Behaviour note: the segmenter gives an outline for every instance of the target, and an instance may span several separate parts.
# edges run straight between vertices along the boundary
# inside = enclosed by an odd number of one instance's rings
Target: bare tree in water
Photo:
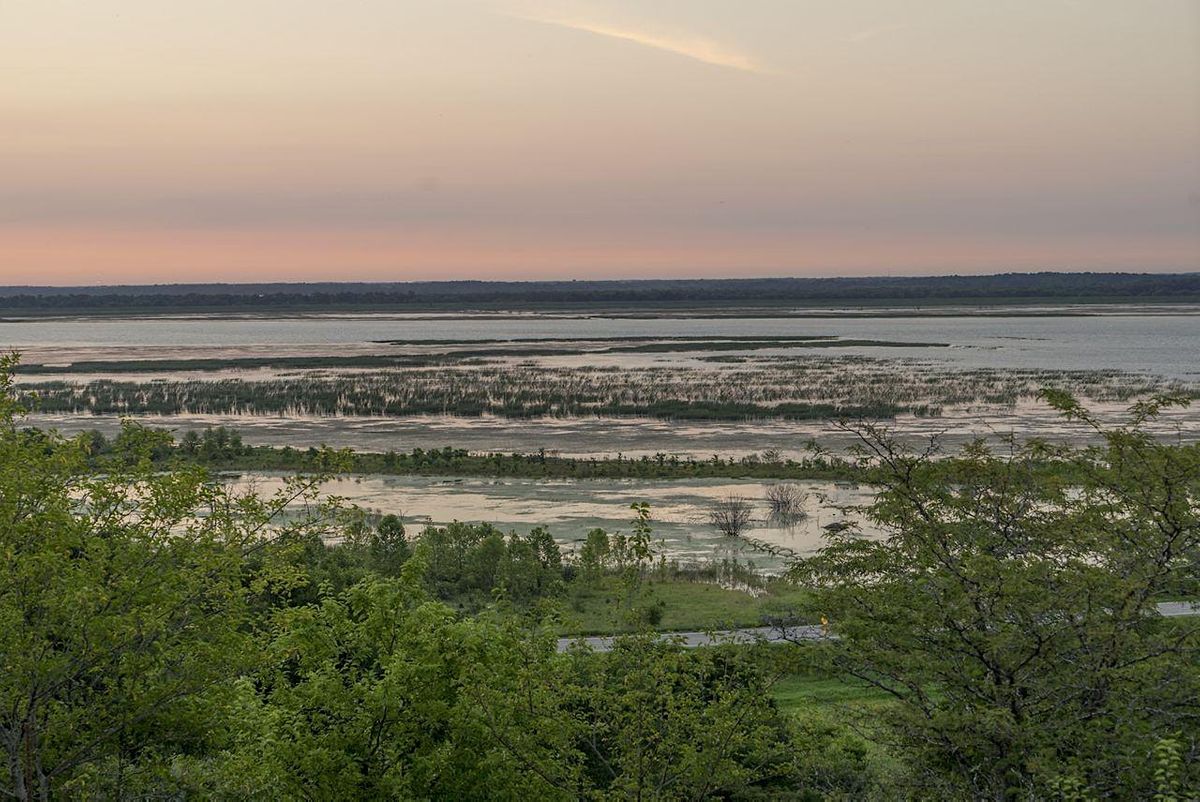
[[[730,537],[740,536],[748,527],[752,519],[752,506],[749,501],[742,497],[732,495],[717,502],[709,513],[709,519],[712,525],[723,534]]]
[[[796,521],[805,517],[804,506],[807,495],[796,483],[780,483],[769,486],[766,492],[766,496],[772,518],[787,521]]]

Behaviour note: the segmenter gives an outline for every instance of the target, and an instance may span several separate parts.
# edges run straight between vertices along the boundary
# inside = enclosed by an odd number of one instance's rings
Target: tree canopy
[[[831,621],[838,639],[825,647],[830,665],[886,691],[896,702],[877,713],[887,722],[887,736],[913,773],[909,782],[949,798],[1044,798],[1073,789],[1106,798],[1148,798],[1155,786],[1155,749],[1179,748],[1185,756],[1194,789],[1200,760],[1200,619],[1165,619],[1155,607],[1162,599],[1195,596],[1200,586],[1200,446],[1160,443],[1141,428],[1171,397],[1136,405],[1129,425],[1105,430],[1071,397],[1050,393],[1046,398],[1066,416],[1099,435],[1103,444],[1087,448],[1011,442],[999,452],[978,441],[953,460],[939,460],[936,442],[923,452],[909,451],[878,426],[857,426],[860,459],[881,468],[881,493],[865,512],[887,537],[866,539],[852,528],[830,534],[830,546],[795,567],[796,577],[814,589],[813,610]]]

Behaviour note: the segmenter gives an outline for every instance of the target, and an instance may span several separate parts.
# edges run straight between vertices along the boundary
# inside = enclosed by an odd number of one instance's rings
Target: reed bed
[[[1200,397],[1197,385],[1116,371],[1070,371],[954,368],[935,362],[846,357],[792,357],[698,367],[558,367],[531,362],[387,369],[349,374],[321,371],[258,379],[50,382],[24,384],[40,411],[93,414],[231,414],[297,416],[395,416],[430,415],[528,417],[652,417],[669,419],[728,420],[763,418],[819,419],[843,416],[887,419],[903,413],[936,417],[944,407],[978,404],[1013,406],[1047,387],[1064,388],[1089,401],[1126,401],[1156,392],[1181,391]]]

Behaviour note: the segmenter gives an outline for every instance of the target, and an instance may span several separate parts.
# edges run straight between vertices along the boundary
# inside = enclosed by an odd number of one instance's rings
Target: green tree
[[[302,531],[312,520],[303,514],[283,525],[277,516],[294,501],[312,498],[316,482],[295,480],[273,500],[233,494],[194,467],[163,474],[152,464],[165,438],[127,423],[97,474],[88,464],[88,438],[71,439],[16,428],[22,411],[13,399],[10,372],[15,360],[0,360],[0,551],[4,579],[0,583],[0,747],[4,760],[0,790],[17,800],[115,795],[156,751],[171,751],[204,729],[204,715],[190,716],[187,705],[253,663],[255,648],[245,619],[249,594],[291,578],[265,571],[247,575],[247,557],[261,552],[281,534]]]
[[[553,721],[541,720],[542,728],[500,732],[495,718],[530,720],[525,711],[546,706],[545,689],[524,686],[525,679],[542,683],[554,658],[553,640],[492,619],[461,619],[426,593],[419,553],[394,579],[371,577],[340,594],[326,596],[310,606],[280,609],[273,617],[267,664],[226,703],[228,735],[216,735],[204,758],[185,761],[183,786],[195,795],[241,798],[327,799],[498,798],[569,798],[545,773],[552,766],[556,783],[572,776],[566,732]],[[482,707],[480,702],[504,698],[497,711]],[[512,693],[518,687],[534,695],[517,699]],[[525,750],[544,772],[532,770]]]
[[[383,515],[375,528],[370,539],[369,548],[373,568],[381,574],[387,576],[394,576],[398,574],[401,567],[411,554],[411,550],[407,540],[404,526],[401,519],[395,514]]]
[[[462,589],[488,594],[500,584],[502,563],[505,559],[508,550],[504,537],[500,531],[492,527],[488,527],[468,554],[467,571],[460,581]]]
[[[537,527],[524,537],[513,532],[507,540],[506,552],[501,569],[501,583],[507,599],[517,603],[526,604],[535,600],[558,595],[562,590],[562,568],[561,553],[554,539],[544,527]]]
[[[179,445],[181,450],[188,455],[194,455],[200,450],[201,444],[201,439],[195,430],[189,430],[182,436]]]
[[[1176,732],[1190,733],[1182,775],[1195,786],[1198,770],[1200,624],[1193,619],[1165,620],[1154,605],[1168,595],[1197,593],[1197,554],[1200,547],[1200,446],[1160,443],[1144,427],[1171,398],[1137,405],[1128,425],[1105,429],[1068,396],[1047,396],[1069,419],[1082,423],[1101,444],[1082,448],[1009,442],[1001,454],[977,441],[952,460],[935,460],[936,448],[911,453],[880,427],[848,427],[861,439],[860,459],[877,467],[883,488],[867,514],[886,536],[866,539],[852,529],[830,535],[830,545],[795,570],[815,590],[813,616],[827,616],[838,639],[827,645],[832,666],[891,693],[897,703],[877,712],[923,795],[989,799],[1044,797],[1069,777],[1095,797],[1148,798],[1154,791],[1152,754],[1156,743]]]
[[[302,608],[283,608],[274,617],[268,664],[251,682],[242,682],[226,707],[230,736],[216,736],[205,758],[184,762],[186,790],[205,796],[331,799],[486,798],[579,799],[696,799],[754,795],[796,798],[794,747],[788,722],[771,700],[763,655],[739,648],[694,652],[645,636],[621,638],[610,655],[581,650],[557,655],[551,629],[529,630],[520,618],[495,614],[461,618],[426,594],[419,550],[397,579],[368,578],[351,589]]]
[[[777,710],[772,699],[763,656],[748,648],[684,649],[648,634],[619,637],[610,653],[572,652],[547,695],[572,724],[573,746],[583,767],[584,798],[606,799],[688,799],[769,797],[798,798],[794,760],[797,750],[788,720]]]
[[[602,528],[596,528],[589,531],[579,554],[579,562],[583,575],[587,581],[594,582],[600,578],[609,565],[610,547],[610,540],[608,534]]]

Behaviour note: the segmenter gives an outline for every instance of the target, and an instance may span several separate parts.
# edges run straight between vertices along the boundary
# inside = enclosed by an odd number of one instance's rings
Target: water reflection
[[[455,521],[490,523],[504,530],[526,531],[543,524],[564,548],[574,551],[592,528],[630,531],[631,503],[644,502],[651,504],[655,538],[668,559],[699,562],[735,558],[768,572],[783,570],[790,554],[808,554],[820,547],[826,527],[857,521],[867,535],[879,534],[856,517],[853,509],[871,501],[871,488],[851,483],[796,482],[804,497],[804,506],[786,518],[771,515],[767,494],[773,483],[730,480],[589,480],[585,481],[555,480],[373,476],[344,477],[325,484],[324,492],[337,495],[372,512],[401,514],[412,534],[427,524],[444,524]],[[751,504],[754,514],[742,537],[725,537],[712,526],[708,516],[714,504],[735,494]],[[231,479],[239,487],[255,486],[262,493],[274,492],[283,482],[281,474],[243,474]]]

